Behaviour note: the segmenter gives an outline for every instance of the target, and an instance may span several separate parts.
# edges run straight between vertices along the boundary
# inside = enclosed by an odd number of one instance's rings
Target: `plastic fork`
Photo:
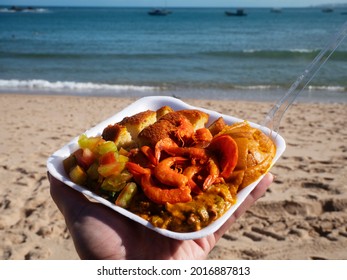
[[[310,82],[320,69],[330,57],[334,52],[347,35],[347,20],[339,30],[328,42],[325,48],[321,50],[319,54],[315,58],[307,67],[304,71],[296,80],[289,89],[283,96],[270,110],[263,121],[262,126],[270,129],[270,136],[276,137],[279,132],[280,124],[282,118],[284,114],[287,110],[290,107],[297,97],[305,88]],[[274,131],[277,135],[271,135]]]

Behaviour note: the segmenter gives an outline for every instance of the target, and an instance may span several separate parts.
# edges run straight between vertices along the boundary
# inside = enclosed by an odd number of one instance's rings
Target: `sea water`
[[[171,95],[179,97],[264,100],[273,99],[284,93],[347,19],[344,8],[336,9],[331,13],[324,13],[318,8],[302,8],[282,9],[280,13],[272,13],[270,9],[244,9],[248,16],[238,17],[225,15],[225,11],[231,9],[213,8],[171,8],[172,14],[165,16],[149,16],[147,8],[43,8],[26,11],[13,12],[4,7],[0,11],[0,91],[4,92],[45,93],[124,96]],[[307,99],[332,101],[347,101],[347,41],[344,41],[312,81],[305,94]]]

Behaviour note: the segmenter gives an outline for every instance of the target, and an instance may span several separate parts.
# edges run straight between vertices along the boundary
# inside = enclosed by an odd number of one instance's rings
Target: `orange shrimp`
[[[213,138],[213,137],[209,129],[205,128],[201,128],[197,130],[196,130],[192,138],[194,142],[193,145],[195,147],[205,148],[209,145]]]
[[[225,179],[229,177],[236,166],[238,159],[238,148],[236,143],[234,139],[230,136],[226,134],[222,134],[214,138],[213,139],[207,149],[217,154],[218,161],[220,164],[221,171],[220,175]]]
[[[168,154],[176,156],[182,156],[187,157],[192,160],[192,164],[196,164],[196,162],[198,162],[202,164],[206,162],[208,160],[209,156],[205,149],[204,148],[192,147],[173,147],[165,150]]]
[[[171,138],[165,138],[158,141],[155,146],[154,155],[157,161],[159,162],[161,156],[161,152],[164,150],[165,151],[168,149],[175,147],[179,147],[178,146]]]
[[[167,122],[172,125],[173,125],[174,129],[173,128],[170,132],[171,135],[168,137],[172,137],[171,136],[176,140],[184,144],[185,141],[191,138],[194,133],[194,128],[190,121],[184,116],[177,112],[171,112],[166,114],[159,119],[159,122]]]
[[[190,121],[188,119],[177,112],[173,112],[166,115],[172,114],[174,113],[179,115],[178,119],[176,122],[177,129],[174,133],[174,136],[180,141],[184,144],[185,140],[190,139],[194,133],[194,128]],[[164,119],[165,117],[165,116],[163,117]]]
[[[155,157],[159,162],[161,155],[162,151],[164,151],[168,154],[172,156],[182,156],[187,157],[194,160],[198,160],[202,162],[203,162],[207,161],[209,157],[205,149],[204,148],[194,147],[180,147],[170,138],[165,138],[159,141],[158,141],[155,147]]]
[[[154,166],[158,164],[158,160],[156,158],[152,149],[148,146],[142,146],[140,149],[143,154],[147,157],[151,164],[155,165]]]
[[[153,170],[153,173],[156,178],[162,183],[169,186],[175,187],[182,188],[187,184],[188,180],[188,178],[184,175],[180,173],[173,169],[172,168],[173,165],[178,164],[182,164],[187,161],[187,159],[182,157],[168,157],[157,164]]]
[[[203,184],[203,190],[206,190],[207,188],[215,183],[219,182],[224,179],[220,177],[220,171],[217,164],[215,160],[212,157],[208,160],[207,167],[209,175],[206,178]]]
[[[184,175],[188,178],[188,183],[187,183],[190,188],[194,193],[198,194],[202,193],[202,191],[193,179],[194,176],[202,170],[202,167],[197,165],[191,165],[184,169],[183,174]]]
[[[144,192],[147,197],[155,203],[160,204],[170,203],[172,204],[182,202],[188,202],[192,200],[190,187],[186,186],[182,188],[168,189],[163,189],[159,187],[154,185],[150,173],[147,173],[142,176],[141,183]]]
[[[127,169],[135,176],[141,176],[141,187],[145,195],[152,201],[158,204],[163,204],[170,203],[172,204],[180,202],[188,202],[192,200],[190,188],[187,185],[181,188],[168,189],[164,189],[160,187],[155,185],[151,177],[151,170],[147,168],[144,168],[137,164],[132,162],[127,162],[126,165]]]

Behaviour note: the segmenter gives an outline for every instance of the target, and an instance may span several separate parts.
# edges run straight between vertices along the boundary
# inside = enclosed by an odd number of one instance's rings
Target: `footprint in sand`
[[[299,162],[303,162],[304,160],[304,158],[303,157],[295,156],[293,157],[292,157],[294,161]]]
[[[326,212],[334,212],[345,211],[343,210],[347,209],[347,199],[327,199],[329,200],[322,201],[322,207],[325,213]]]
[[[309,189],[313,189],[329,191],[330,190],[330,186],[327,184],[325,184],[321,182],[303,182],[302,185],[302,187]]]
[[[278,234],[271,230],[267,230],[257,227],[252,227],[251,229],[252,231],[264,236],[269,237],[270,237],[279,241],[281,241],[285,240],[285,236]]]
[[[46,259],[48,258],[50,254],[49,251],[45,250],[39,246],[37,246],[32,249],[24,256],[25,260],[33,260]]]
[[[263,252],[250,249],[251,250],[243,250],[242,249],[241,254],[243,258],[244,259],[263,259],[267,256]]]
[[[262,237],[260,235],[252,233],[253,232],[244,232],[243,235],[248,238],[252,240],[253,241],[258,242],[262,241]]]
[[[302,204],[304,203],[300,203],[293,201],[284,201],[282,206],[285,211],[291,215],[298,215],[303,216],[307,214],[307,211],[305,205]]]
[[[293,168],[287,165],[283,165],[279,164],[275,166],[277,167],[276,168],[280,169],[284,169],[286,171],[292,171],[293,169]]]
[[[237,239],[238,238],[229,234],[225,234],[221,237],[224,239],[230,241],[236,241]]]
[[[12,254],[12,248],[8,246],[7,245],[4,249],[3,247],[2,255],[2,259],[5,260],[9,260],[11,258]]]
[[[283,209],[289,214],[295,216],[299,216],[303,217],[308,216],[317,216],[322,214],[323,210],[322,202],[314,199],[309,200],[311,201],[300,202],[292,201],[284,201],[283,204]]]

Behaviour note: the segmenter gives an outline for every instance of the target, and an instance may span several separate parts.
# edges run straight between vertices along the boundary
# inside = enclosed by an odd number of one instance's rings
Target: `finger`
[[[267,173],[254,189],[247,197],[234,213],[228,220],[215,234],[216,240],[218,240],[240,216],[246,212],[254,203],[256,201],[265,194],[266,191],[270,185],[273,181],[273,176],[271,173]]]

